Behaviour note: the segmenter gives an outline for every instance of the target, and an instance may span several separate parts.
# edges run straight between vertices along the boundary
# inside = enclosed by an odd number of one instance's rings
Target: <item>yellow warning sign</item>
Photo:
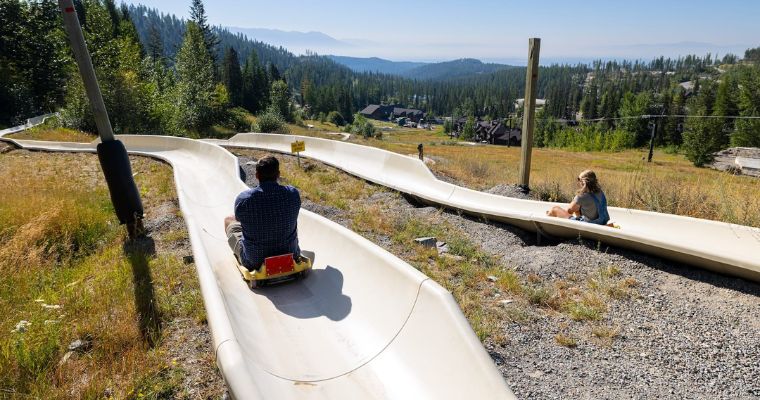
[[[294,153],[305,151],[305,142],[303,141],[296,141],[291,143],[291,151]]]

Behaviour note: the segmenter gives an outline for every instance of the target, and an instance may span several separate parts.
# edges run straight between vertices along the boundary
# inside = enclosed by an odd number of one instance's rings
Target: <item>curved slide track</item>
[[[250,291],[239,275],[223,229],[223,218],[233,212],[233,200],[239,192],[247,188],[239,178],[238,159],[218,145],[183,138],[152,136],[120,136],[130,153],[144,155],[164,160],[172,165],[180,204],[188,229],[218,365],[234,399],[512,399],[513,395],[467,322],[450,293],[403,261],[351,231],[318,215],[302,209],[298,222],[299,236],[302,249],[313,252],[314,270],[304,281]],[[95,144],[5,140],[31,150],[77,152],[95,152]]]
[[[326,163],[358,177],[409,194],[426,202],[460,210],[472,215],[503,222],[545,235],[559,237],[582,237],[659,256],[722,273],[760,282],[760,229],[738,225],[661,213],[610,207],[610,216],[622,229],[613,228],[546,216],[545,211],[557,203],[552,203],[504,197],[468,189],[438,180],[421,160],[376,148],[326,139],[289,135],[241,133],[228,140],[208,140],[223,146],[260,149],[290,154],[290,143],[297,140],[306,142],[306,150],[301,155]]]

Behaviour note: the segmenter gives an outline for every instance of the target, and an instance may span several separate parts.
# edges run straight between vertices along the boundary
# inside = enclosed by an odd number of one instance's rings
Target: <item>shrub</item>
[[[721,129],[720,121],[716,119],[698,118],[690,118],[686,120],[683,136],[683,147],[686,157],[696,166],[700,167],[713,161],[713,152],[720,150],[720,146],[717,142],[716,137],[720,133]],[[698,110],[696,115],[706,115],[704,108]]]
[[[622,129],[617,129],[608,131],[597,125],[586,125],[576,128],[566,128],[556,131],[548,130],[543,137],[543,146],[570,149],[576,151],[620,151],[635,147],[636,143],[636,134],[632,132]]]
[[[229,110],[227,114],[227,118],[224,125],[229,128],[238,132],[243,132],[248,131],[251,126],[248,116],[247,111],[239,107],[236,107]]]
[[[254,126],[254,130],[261,133],[273,133],[286,134],[290,132],[283,117],[275,110],[271,110],[271,109],[259,115],[256,123]]]
[[[339,112],[335,111],[331,111],[327,116],[327,121],[337,126],[341,126],[345,125],[345,118]]]
[[[361,125],[361,131],[365,138],[370,138],[374,136],[375,136],[377,130],[376,129],[373,124],[368,121]]]

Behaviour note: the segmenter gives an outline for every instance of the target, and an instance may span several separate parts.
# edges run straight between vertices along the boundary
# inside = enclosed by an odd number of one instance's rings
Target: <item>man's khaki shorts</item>
[[[240,222],[233,222],[226,227],[226,232],[229,246],[233,251],[239,263],[242,265],[242,250],[243,246],[242,239],[242,226]]]

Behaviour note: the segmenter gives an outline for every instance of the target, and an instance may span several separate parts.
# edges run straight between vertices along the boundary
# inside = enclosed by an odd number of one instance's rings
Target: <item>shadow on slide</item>
[[[341,321],[350,314],[352,307],[352,302],[350,297],[342,293],[344,279],[341,271],[329,265],[324,269],[313,269],[304,280],[288,283],[278,286],[265,287],[260,289],[255,289],[256,293],[269,299],[278,310],[295,318],[304,319],[316,318],[324,316],[333,321]]]

